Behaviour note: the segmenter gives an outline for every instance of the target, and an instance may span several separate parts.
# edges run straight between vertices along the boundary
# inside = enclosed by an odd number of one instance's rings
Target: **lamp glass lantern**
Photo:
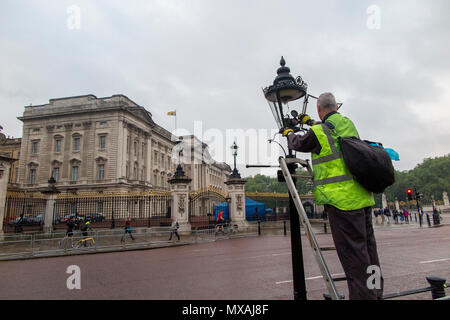
[[[232,153],[232,154],[234,158],[234,168],[232,173],[230,177],[233,178],[240,178],[240,175],[237,169],[236,163],[237,151],[239,147],[237,145],[235,141],[231,147]]]
[[[178,162],[179,167],[181,164],[181,152],[183,151],[182,140],[180,140],[182,139],[178,140],[176,145],[175,146],[175,151],[177,152]]]
[[[284,114],[283,106],[288,104],[291,101],[297,100],[305,96],[307,91],[308,86],[306,82],[304,82],[300,76],[295,79],[290,73],[290,69],[286,67],[286,63],[283,57],[281,57],[280,64],[281,67],[277,69],[277,75],[272,85],[265,88],[263,90],[265,97],[269,103],[269,105],[276,122],[279,129],[285,127],[286,121]]]

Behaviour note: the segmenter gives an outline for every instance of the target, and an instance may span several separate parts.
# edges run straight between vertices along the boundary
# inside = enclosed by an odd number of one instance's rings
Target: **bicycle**
[[[73,249],[74,248],[88,247],[95,246],[95,241],[93,237],[86,237],[88,238],[83,238],[73,242],[72,245]]]

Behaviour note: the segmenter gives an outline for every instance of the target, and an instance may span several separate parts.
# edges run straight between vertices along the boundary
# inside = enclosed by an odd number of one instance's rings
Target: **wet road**
[[[290,238],[282,236],[261,236],[159,249],[15,261],[0,262],[0,299],[197,299],[201,300],[218,299],[260,300],[273,299],[293,299],[292,290],[292,277],[290,247]],[[401,291],[429,286],[424,277],[431,275],[439,276],[450,280],[450,225],[437,228],[421,228],[403,225],[376,229],[376,236],[383,274],[385,279],[385,293]],[[322,293],[327,292],[306,237],[302,236],[308,299],[322,299]],[[81,273],[81,290],[69,290],[66,285],[67,278],[71,275],[66,273],[67,266],[79,265]],[[343,274],[336,252],[324,252],[331,272],[336,275]],[[317,236],[322,247],[332,245],[331,234],[322,234]],[[409,296],[403,299],[431,299],[431,293],[424,293],[419,295]],[[348,297],[345,281],[337,284],[340,291]]]

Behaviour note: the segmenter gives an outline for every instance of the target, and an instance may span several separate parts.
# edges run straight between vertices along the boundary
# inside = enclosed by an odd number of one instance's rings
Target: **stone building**
[[[173,148],[177,140],[172,134],[154,122],[151,113],[124,95],[114,95],[110,97],[98,98],[93,95],[80,96],[52,99],[46,105],[26,106],[23,116],[18,118],[23,122],[23,133],[20,151],[20,158],[17,182],[21,188],[40,190],[48,186],[48,181],[51,176],[56,180],[56,187],[61,191],[141,191],[153,189],[169,190],[168,181],[175,170],[177,158]],[[210,160],[182,164],[188,176],[192,177],[191,190],[198,190],[212,185],[225,190],[224,184],[230,171],[230,166]],[[209,157],[206,144],[200,144],[202,148],[193,152],[199,154],[201,158]],[[199,141],[195,136],[188,136],[194,141]]]
[[[7,157],[15,159],[20,159],[21,138],[8,138],[4,135],[0,133],[0,154]],[[12,163],[9,173],[8,182],[9,189],[16,186],[18,177],[19,161],[16,161]]]

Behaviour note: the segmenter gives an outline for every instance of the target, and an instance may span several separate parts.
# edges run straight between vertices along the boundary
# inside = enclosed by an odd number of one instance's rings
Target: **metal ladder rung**
[[[333,251],[337,249],[334,247],[321,247],[320,250],[323,251]]]
[[[305,179],[312,179],[313,177],[309,175],[293,174],[292,173],[291,177]]]
[[[331,279],[335,282],[343,281],[347,281],[349,279],[346,277],[339,277]]]

